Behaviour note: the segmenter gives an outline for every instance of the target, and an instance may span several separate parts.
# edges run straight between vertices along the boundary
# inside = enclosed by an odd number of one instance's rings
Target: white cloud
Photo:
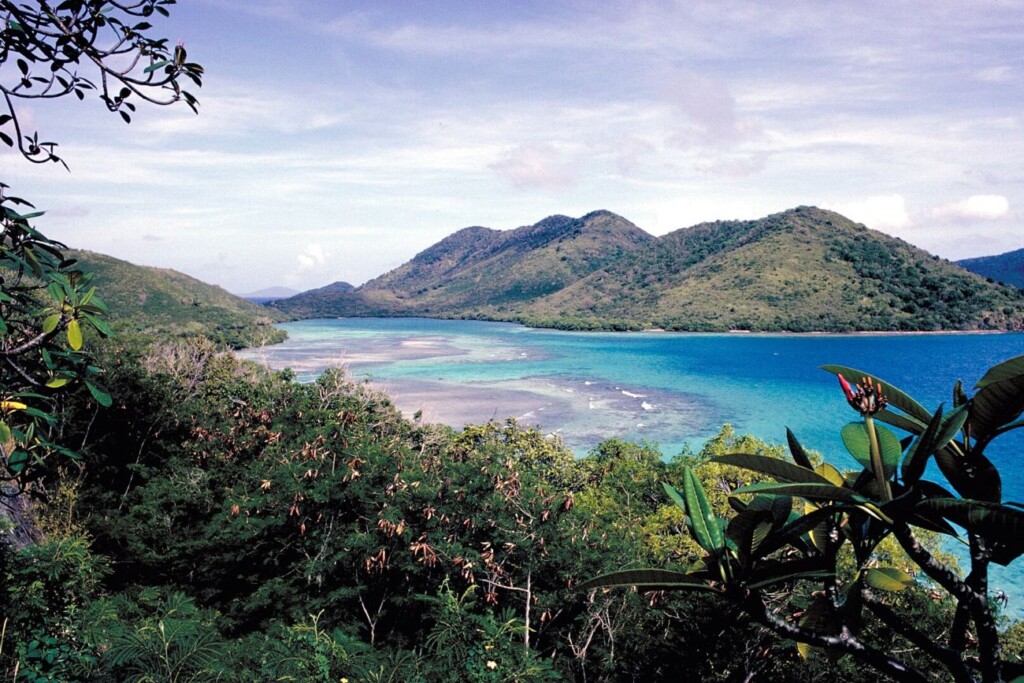
[[[541,144],[526,144],[509,151],[501,160],[491,164],[490,168],[519,188],[563,189],[571,186],[577,181],[573,170],[553,145],[543,143]]]
[[[747,156],[740,156],[699,163],[696,167],[697,171],[704,174],[739,178],[757,174],[766,168],[767,156],[761,152]]]
[[[315,270],[326,263],[328,255],[319,243],[311,243],[306,246],[303,252],[297,255],[300,272],[306,272]]]
[[[736,201],[728,197],[700,198],[662,202],[654,207],[654,224],[651,229],[652,234],[661,235],[681,228],[690,227],[701,223],[721,220],[749,220],[761,217],[782,209],[769,207],[762,201],[755,199]]]
[[[868,227],[884,231],[905,228],[911,226],[911,218],[907,211],[905,198],[899,194],[871,196],[859,201],[840,204],[835,207],[836,211],[853,220],[862,223]]]
[[[666,99],[677,111],[683,114],[690,125],[685,127],[673,139],[683,146],[701,142],[705,144],[728,145],[757,133],[757,126],[751,122],[743,120],[738,116],[736,100],[724,82],[687,71],[677,71],[666,78],[663,86]]]
[[[972,220],[976,219],[993,220],[1007,217],[1010,213],[1009,201],[1004,195],[973,195],[961,201],[944,205],[931,210],[931,216],[938,220]]]
[[[1002,65],[983,69],[975,74],[976,78],[984,82],[997,83],[1004,83],[1010,81],[1013,76],[1013,71],[1011,67],[1006,65]]]

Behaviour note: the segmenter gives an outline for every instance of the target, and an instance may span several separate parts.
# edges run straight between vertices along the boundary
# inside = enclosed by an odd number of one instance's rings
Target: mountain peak
[[[811,206],[802,206],[755,220],[708,222],[655,238],[623,218],[604,209],[576,218],[553,214],[535,224],[505,231],[476,228],[462,230],[429,248],[404,265],[356,289],[349,295],[308,310],[335,315],[408,315],[514,320],[544,327],[617,329],[653,327],[687,331],[762,330],[806,331],[1024,329],[1024,303],[1014,288],[997,286],[895,238],[859,225],[835,212]]]

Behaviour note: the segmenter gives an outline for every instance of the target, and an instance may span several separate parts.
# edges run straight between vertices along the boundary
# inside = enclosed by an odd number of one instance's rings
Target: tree
[[[134,0],[127,2],[104,0],[65,0],[54,7],[44,0],[31,4],[1,0],[0,7],[4,19],[0,34],[0,70],[0,90],[3,94],[7,112],[0,116],[0,140],[34,163],[63,162],[55,153],[56,142],[40,141],[38,132],[24,132],[15,102],[27,99],[52,99],[73,95],[83,101],[86,91],[95,90],[109,111],[117,113],[128,123],[136,107],[132,98],[163,106],[183,101],[195,111],[198,100],[180,85],[185,79],[201,86],[202,66],[188,61],[183,44],[170,47],[166,38],[151,38],[146,33],[153,27],[147,19],[155,14],[168,16],[168,8],[177,0]],[[78,68],[96,71],[96,76],[83,75]],[[12,60],[16,66],[16,72],[8,66]]]
[[[732,489],[733,516],[726,521],[715,514],[693,469],[684,470],[682,488],[664,485],[666,493],[685,513],[688,529],[703,551],[703,558],[687,572],[659,569],[625,570],[590,580],[584,587],[630,585],[647,590],[685,590],[712,593],[742,609],[750,618],[786,638],[848,656],[899,681],[928,681],[917,661],[959,683],[994,683],[1021,674],[1017,665],[1002,661],[995,603],[987,588],[990,563],[1007,565],[1024,553],[1024,513],[1016,503],[1003,503],[999,472],[984,452],[995,438],[1024,426],[1024,359],[1023,355],[990,368],[969,398],[958,381],[953,391],[953,409],[929,411],[903,391],[854,369],[828,365],[824,369],[837,375],[848,402],[863,418],[842,428],[843,442],[862,469],[845,473],[826,463],[815,465],[793,434],[788,434],[792,462],[746,453],[723,455],[711,460],[770,476],[773,480]],[[897,599],[904,590],[923,582],[933,592],[946,595],[956,605],[946,637],[921,627]],[[921,535],[933,532],[955,536],[963,529],[970,548],[970,570],[965,576],[928,548]],[[923,476],[932,457],[958,496]],[[772,598],[771,593],[791,595],[801,586],[810,586],[799,609]],[[899,563],[879,550],[886,539],[894,539],[905,555]],[[881,422],[910,433],[903,442]],[[908,567],[927,578],[915,580]],[[894,638],[902,641],[899,650],[891,647]]]
[[[83,347],[90,330],[105,336],[111,333],[103,318],[105,306],[89,283],[90,277],[65,256],[65,245],[45,237],[30,222],[41,215],[28,201],[7,194],[8,186],[0,182],[0,500],[16,497],[25,491],[39,465],[52,452],[75,458],[74,453],[59,442],[55,412],[60,400],[83,383],[95,402],[109,406],[111,399],[96,381],[99,373]],[[41,140],[37,131],[25,132],[17,104],[24,100],[50,100],[72,95],[82,101],[87,91],[96,90],[107,108],[129,123],[137,99],[161,106],[183,101],[195,111],[196,98],[180,86],[187,81],[201,86],[202,67],[188,61],[182,44],[170,47],[166,39],[148,37],[152,27],[147,18],[166,14],[176,0],[139,0],[115,3],[103,0],[66,0],[54,6],[44,0],[22,3],[0,0],[0,85],[5,113],[0,114],[0,141],[32,163],[65,163],[56,153],[57,143]]]

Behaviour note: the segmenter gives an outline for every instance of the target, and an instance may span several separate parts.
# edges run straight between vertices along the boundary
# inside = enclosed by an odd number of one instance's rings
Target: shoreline
[[[514,326],[525,329],[564,334],[629,336],[636,335],[666,336],[735,337],[793,337],[824,338],[940,336],[1002,335],[1024,334],[1024,330],[858,330],[846,332],[832,331],[756,331],[735,329],[723,331],[687,331],[652,328],[640,330],[618,330],[606,329],[572,330],[554,327],[542,327],[519,322],[484,319],[417,316],[339,316],[327,317],[298,318],[274,324],[276,328],[286,324],[316,321],[357,320],[420,320],[441,322],[474,322]],[[257,347],[245,347],[237,350],[249,350]],[[285,343],[286,339],[268,346]]]

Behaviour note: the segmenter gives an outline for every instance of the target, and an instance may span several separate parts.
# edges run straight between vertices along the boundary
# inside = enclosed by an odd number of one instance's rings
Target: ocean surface
[[[667,456],[700,444],[726,423],[771,442],[784,443],[789,426],[806,448],[815,449],[839,467],[854,467],[840,440],[839,429],[859,417],[847,406],[834,376],[819,369],[822,364],[837,364],[862,370],[901,388],[931,410],[943,402],[949,408],[953,383],[960,378],[968,392],[991,365],[1024,353],[1024,334],[777,335],[759,334],[580,333],[534,329],[512,324],[418,319],[322,319],[282,324],[290,337],[286,342],[242,353],[277,369],[290,367],[306,382],[328,367],[345,366],[354,377],[366,378],[389,393],[405,415],[456,426],[512,417],[559,436],[580,455],[607,438],[652,442]],[[995,442],[986,452],[1003,474],[1004,500],[1024,501],[1024,429]],[[1012,568],[995,573],[993,584],[1011,595],[1009,613],[1024,618],[1024,557]]]

